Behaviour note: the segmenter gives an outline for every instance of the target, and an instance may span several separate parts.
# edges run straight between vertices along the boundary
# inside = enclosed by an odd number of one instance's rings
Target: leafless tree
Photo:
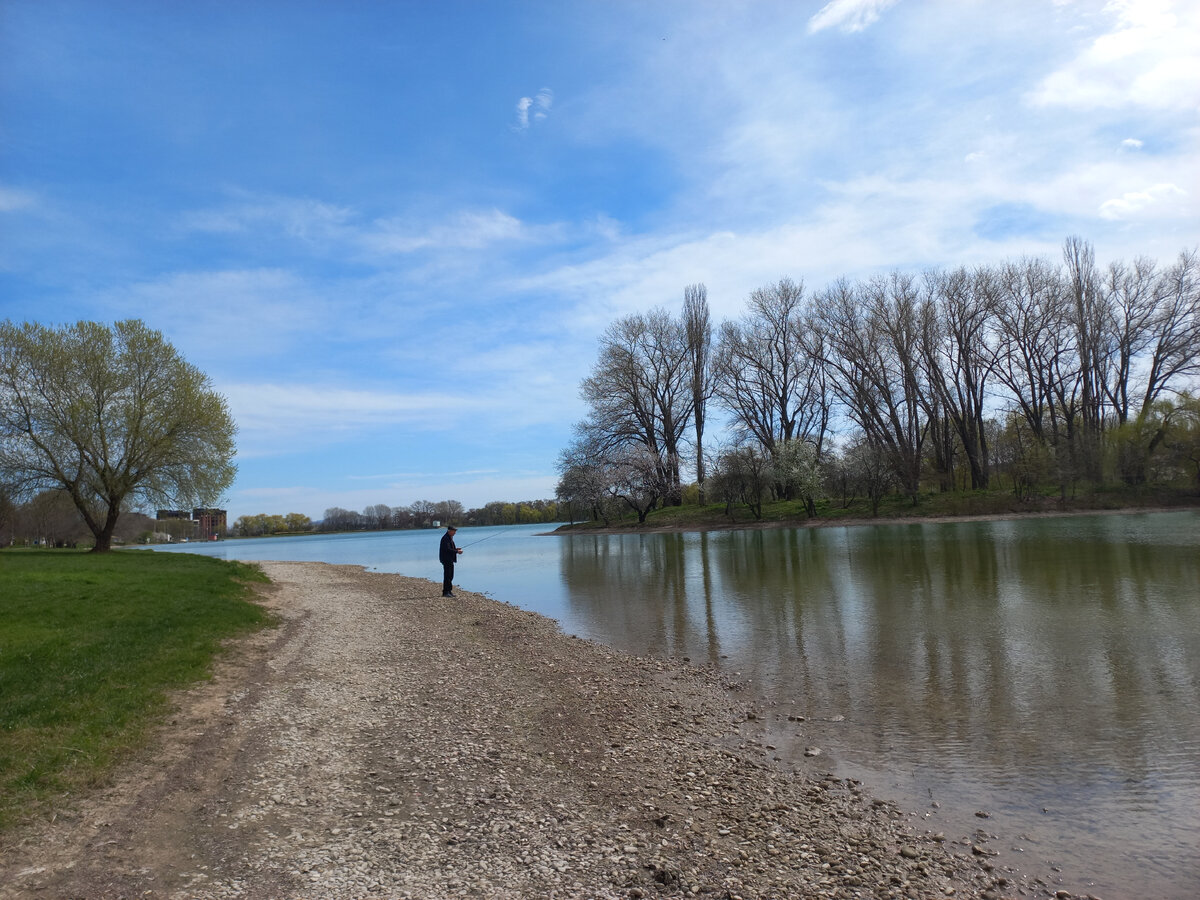
[[[645,314],[636,314],[620,319],[607,329],[602,339],[599,357],[591,375],[583,381],[581,393],[589,405],[589,426],[602,434],[608,450],[615,451],[617,446],[639,445],[657,459],[660,472],[658,480],[666,486],[664,499],[678,504],[680,496],[680,447],[693,414],[688,348],[683,326],[664,310],[657,309]]]
[[[829,424],[830,401],[820,356],[815,355],[821,337],[812,333],[802,284],[785,278],[775,284],[755,290],[749,298],[749,312],[741,321],[722,323],[716,358],[716,395],[731,414],[740,440],[753,439],[773,455],[778,444],[792,440],[810,441],[820,453]]]
[[[1082,466],[1083,475],[1094,480],[1100,479],[1100,437],[1104,423],[1102,379],[1102,366],[1105,356],[1105,341],[1108,331],[1098,272],[1091,244],[1076,236],[1069,236],[1064,243],[1063,254],[1066,267],[1066,282],[1078,364],[1078,403],[1080,428],[1074,433],[1071,449]]]
[[[986,268],[971,273],[961,268],[950,272],[931,272],[926,275],[926,295],[921,307],[921,353],[931,400],[936,401],[936,411],[950,423],[967,459],[973,489],[987,488],[990,476],[985,420],[987,386],[995,358],[987,343],[997,295],[994,273]],[[935,407],[930,407],[930,419],[934,419]]]
[[[915,503],[918,497],[924,445],[928,431],[926,411],[928,392],[920,365],[920,329],[919,296],[913,278],[900,272],[855,287],[842,280],[825,292],[818,306],[833,390],[844,405],[850,418],[864,431],[872,445],[887,450],[899,483]]]
[[[560,479],[557,489],[558,498],[585,502],[592,510],[594,518],[602,518],[607,525],[611,516],[623,509],[636,512],[639,522],[644,522],[647,515],[655,507],[667,488],[661,458],[641,444],[613,440],[600,429],[586,422],[576,425],[576,437],[559,458]]]
[[[390,506],[386,504],[375,504],[364,509],[363,514],[363,518],[368,529],[382,530],[390,528],[392,524],[392,511]]]
[[[744,503],[756,519],[762,519],[764,501],[768,496],[776,479],[771,457],[761,445],[755,442],[748,441],[723,451],[718,456],[713,475],[713,490],[725,503],[727,515],[732,515],[735,502]]]
[[[1154,339],[1150,352],[1139,413],[1144,413],[1159,396],[1180,380],[1200,374],[1200,256],[1193,250],[1182,252],[1174,265],[1162,273],[1156,284],[1155,296]]]
[[[444,525],[457,523],[462,519],[464,512],[464,508],[461,502],[454,500],[444,500],[434,504],[434,517]]]
[[[700,505],[706,504],[706,477],[703,439],[707,416],[707,404],[713,394],[715,382],[712,366],[712,328],[706,286],[700,283],[685,287],[682,317],[689,360],[692,401],[692,418],[695,436],[695,465]]]
[[[416,500],[409,506],[413,515],[415,525],[418,527],[427,527],[431,525],[436,513],[435,504],[427,500]]]
[[[871,504],[872,516],[878,517],[881,501],[895,482],[895,468],[890,450],[874,440],[865,432],[854,436],[843,455],[843,464],[851,481],[868,499]]]
[[[1005,265],[998,274],[997,331],[995,376],[1028,426],[1033,438],[1051,451],[1063,493],[1075,475],[1073,442],[1078,429],[1081,400],[1081,373],[1072,324],[1073,313],[1067,287],[1057,271],[1043,259],[1026,259]]]
[[[1131,410],[1131,391],[1136,389],[1133,385],[1134,367],[1154,343],[1158,293],[1157,274],[1154,261],[1138,257],[1130,267],[1120,260],[1110,264],[1103,285],[1107,340],[1103,342],[1097,368],[1101,374],[1100,386],[1118,425],[1128,421]],[[1137,415],[1136,405],[1132,414]]]

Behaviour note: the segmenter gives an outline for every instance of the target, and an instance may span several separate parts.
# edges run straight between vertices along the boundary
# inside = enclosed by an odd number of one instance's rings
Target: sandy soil
[[[958,897],[1053,896],[1046,883],[994,867],[989,851],[971,838],[922,833],[916,819],[811,766],[791,768],[774,759],[753,708],[713,671],[623,654],[565,635],[543,617],[468,592],[444,601],[433,582],[316,563],[265,563],[273,584],[262,596],[283,623],[233,646],[212,680],[185,694],[149,750],[127,764],[106,787],[73,800],[0,843],[0,898],[629,898]]]

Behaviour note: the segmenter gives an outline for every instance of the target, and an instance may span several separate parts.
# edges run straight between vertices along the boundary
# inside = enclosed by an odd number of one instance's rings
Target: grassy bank
[[[189,554],[160,554],[133,551],[96,555],[71,550],[0,550],[0,830],[7,829],[56,795],[97,782],[120,759],[143,740],[149,728],[167,708],[169,691],[206,677],[223,639],[266,624],[269,616],[251,600],[250,581],[266,581],[258,568]]]
[[[1058,492],[1049,492],[1018,498],[1010,491],[937,492],[920,494],[915,504],[911,497],[894,495],[881,499],[877,514],[867,499],[852,498],[845,501],[826,499],[816,502],[816,515],[810,517],[800,501],[773,501],[763,503],[761,517],[755,517],[747,505],[737,504],[729,511],[724,504],[688,504],[651,511],[642,525],[633,514],[603,522],[598,521],[562,526],[558,531],[691,531],[772,526],[795,527],[859,524],[927,518],[1012,517],[1037,514],[1196,507],[1200,506],[1200,493],[1172,488],[1142,486],[1135,488],[1116,487],[1102,490],[1079,491],[1063,499]]]

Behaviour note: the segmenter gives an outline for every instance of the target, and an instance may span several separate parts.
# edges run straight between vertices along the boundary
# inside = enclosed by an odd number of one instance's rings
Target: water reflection
[[[1200,896],[1200,515],[1176,514],[675,535],[578,536],[563,542],[561,566],[571,618],[587,624],[590,635],[634,652],[686,657],[735,669],[771,704],[809,719],[802,731],[782,720],[775,742],[794,751],[811,740],[832,743],[843,771],[881,781],[911,808],[933,800],[962,815],[937,814],[969,832],[971,811],[987,807],[993,829],[1019,836],[1029,851],[1062,866],[1078,887],[1107,888],[1148,897]]]

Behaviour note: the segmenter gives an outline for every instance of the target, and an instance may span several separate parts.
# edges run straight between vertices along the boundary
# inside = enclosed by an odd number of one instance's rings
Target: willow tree
[[[111,326],[89,321],[54,329],[37,323],[0,323],[0,478],[25,494],[56,488],[66,492],[95,539],[94,552],[108,552],[120,514],[137,502],[150,506],[212,505],[232,484],[236,470],[232,462],[236,428],[224,398],[213,389],[209,377],[187,362],[162,335],[138,320],[124,320]]]

